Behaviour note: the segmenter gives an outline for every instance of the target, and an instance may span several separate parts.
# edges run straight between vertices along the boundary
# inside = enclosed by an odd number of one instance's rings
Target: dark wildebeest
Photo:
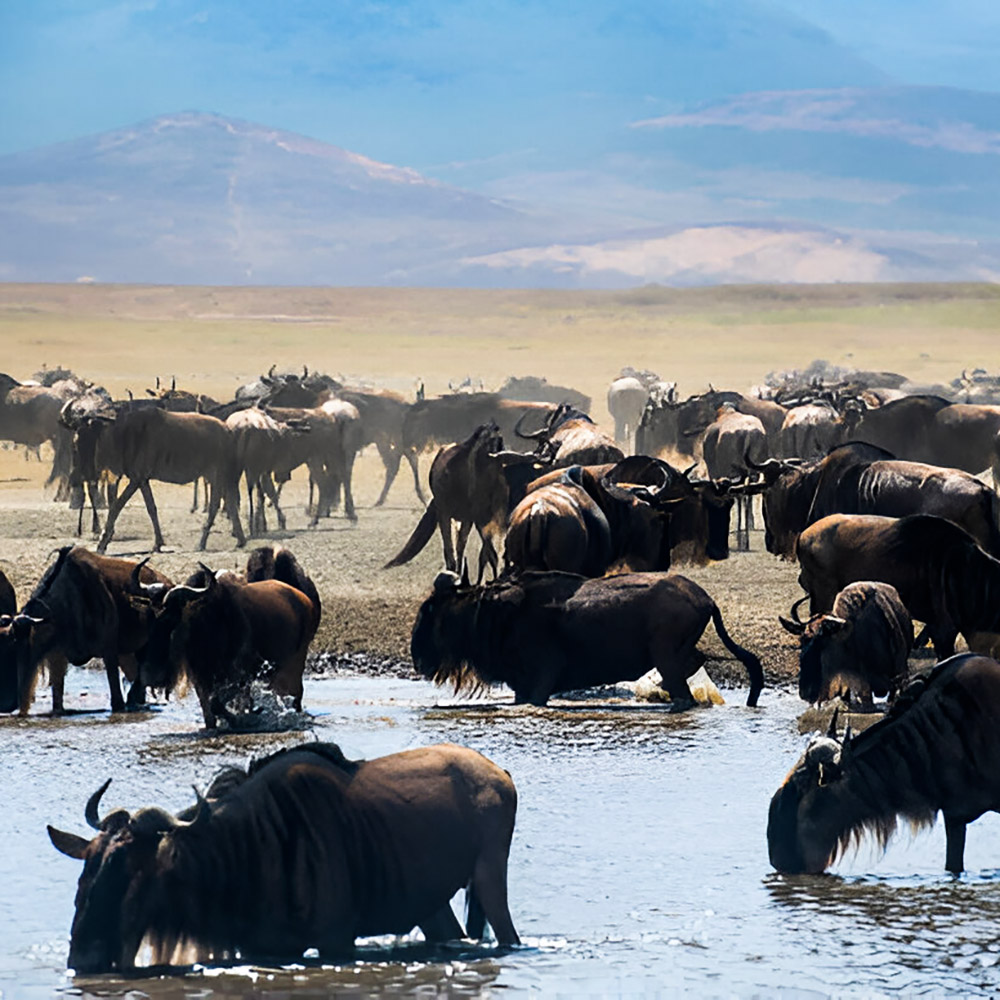
[[[54,450],[53,466],[44,486],[57,485],[56,500],[66,499],[68,495],[72,433],[59,422],[60,412],[68,397],[65,392],[43,386],[26,386],[6,373],[0,373],[0,440],[35,448],[50,441]]]
[[[312,504],[310,526],[315,527],[321,517],[328,516],[342,487],[344,494],[344,514],[350,521],[357,521],[351,484],[353,465],[360,442],[360,420],[358,410],[352,405],[339,400],[329,400],[316,408],[285,407],[267,407],[266,412],[280,422],[294,424],[306,432],[287,439],[274,472],[278,483],[287,482],[295,469],[304,464],[308,467],[311,481],[318,489],[317,501]]]
[[[810,598],[810,615],[830,611],[838,593],[849,583],[864,580],[884,582],[894,586],[911,616],[926,625],[939,660],[953,654],[956,635],[961,633],[972,650],[991,653],[1000,641],[1000,562],[982,550],[968,533],[948,520],[928,515],[916,515],[899,519],[868,515],[831,515],[810,526],[799,537],[797,553],[801,569],[799,583]]]
[[[665,571],[670,567],[670,514],[647,500],[653,500],[656,492],[642,486],[627,491],[606,477],[599,477],[589,468],[575,466],[564,471],[556,481],[531,489],[510,515],[505,544],[505,564],[508,571],[559,571],[595,577],[614,570]]]
[[[233,435],[236,460],[239,476],[245,477],[248,503],[248,533],[253,536],[267,532],[264,498],[265,494],[272,504],[281,530],[286,529],[286,518],[280,507],[279,500],[273,477],[273,470],[280,465],[291,436],[306,431],[302,425],[281,423],[255,406],[234,412],[226,418],[226,424]]]
[[[15,590],[12,584],[4,572],[0,569],[0,617],[5,616],[14,616],[17,611],[17,606]]]
[[[763,485],[751,487],[762,489],[766,531],[765,539],[767,550],[784,558],[793,558],[797,536],[810,524],[832,513],[869,514],[898,517],[921,513],[944,517],[968,531],[986,551],[1000,556],[1000,533],[997,528],[997,498],[991,489],[970,474],[962,471],[895,459],[890,453],[869,444],[854,442],[837,447],[821,461],[803,466],[773,459],[761,465],[750,460],[751,467],[764,473]]]
[[[945,869],[954,873],[963,871],[966,826],[988,811],[1000,811],[1000,779],[995,763],[1000,753],[1000,663],[977,654],[961,654],[945,661],[903,691],[886,717],[851,740],[836,741],[833,731],[816,737],[771,800],[767,830],[770,863],[779,871],[787,873],[821,873],[867,832],[884,848],[897,827],[897,817],[903,817],[912,827],[931,827],[938,812],[943,814],[947,841]]]
[[[171,413],[150,400],[148,405],[119,404],[109,411],[95,410],[73,416],[63,415],[75,430],[74,461],[81,468],[80,480],[93,484],[103,470],[128,478],[128,483],[111,505],[97,549],[103,553],[113,537],[116,521],[125,505],[137,491],[141,492],[154,530],[154,551],[160,551],[164,542],[151,486],[152,480],[183,485],[203,477],[210,485],[210,503],[199,544],[199,549],[204,549],[220,505],[223,504],[239,546],[246,543],[239,517],[238,475],[233,436],[223,421],[211,416],[193,412]]]
[[[650,395],[648,386],[638,377],[623,374],[611,382],[607,395],[607,408],[615,423],[614,439],[632,451],[636,431]]]
[[[429,480],[432,498],[415,529],[402,549],[384,568],[399,566],[411,560],[425,547],[437,527],[441,534],[445,564],[449,570],[457,571],[462,561],[469,532],[475,527],[481,539],[478,579],[481,583],[486,564],[490,565],[496,577],[498,559],[493,537],[501,534],[507,522],[506,492],[499,458],[495,457],[504,446],[495,423],[490,422],[479,427],[465,441],[440,450],[432,463]],[[452,521],[459,522],[457,542],[453,539]]]
[[[600,430],[589,416],[565,404],[560,404],[557,409],[546,416],[542,427],[531,432],[523,430],[528,413],[515,426],[515,433],[519,438],[536,441],[536,456],[541,457],[554,468],[619,462],[625,455],[609,436]]]
[[[299,589],[302,585],[295,573],[286,580],[270,578],[247,582],[229,573],[215,573],[203,565],[195,586],[191,581],[168,590],[154,616],[149,644],[139,664],[140,678],[147,687],[170,691],[185,672],[195,688],[207,728],[215,728],[218,715],[228,716],[226,703],[258,677],[279,695],[291,695],[295,710],[302,710],[303,674],[308,649],[318,627],[321,610],[312,587],[311,594]],[[276,574],[289,565],[302,572],[289,552],[287,561],[272,560]]]
[[[825,401],[817,401],[792,407],[787,412],[779,435],[779,454],[786,458],[819,459],[843,442],[857,422],[858,411],[852,408],[842,415],[833,405]]]
[[[119,667],[132,684],[128,698],[129,707],[144,703],[145,691],[137,679],[136,661],[148,643],[151,624],[150,606],[155,606],[172,583],[165,575],[135,561],[98,555],[81,547],[65,546],[48,569],[22,609],[0,633],[0,711],[26,714],[31,704],[38,672],[43,662],[47,665],[52,691],[52,712],[63,713],[63,691],[67,664],[81,665],[96,657],[104,661],[113,712],[125,709],[119,678]],[[130,595],[145,594],[145,607],[133,607]]]
[[[719,409],[716,418],[705,431],[703,442],[703,457],[710,480],[730,479],[736,481],[746,480],[748,474],[747,458],[762,463],[767,455],[767,440],[764,426],[758,417],[738,412],[733,403],[724,403]],[[744,551],[749,550],[749,533],[753,528],[753,492],[737,493],[737,548]]]
[[[850,584],[837,594],[830,613],[822,613],[802,623],[793,612],[793,620],[778,616],[782,626],[800,639],[799,668],[799,694],[808,703],[823,702],[839,696],[860,702],[863,707],[871,709],[873,695],[893,697],[908,676],[908,657],[915,641],[912,620],[895,588],[888,584],[864,581]]]
[[[884,448],[901,459],[957,468],[970,473],[977,474],[990,467],[993,455],[993,442],[1000,428],[1000,406],[954,403],[940,397],[914,395],[890,402],[880,407],[865,411],[852,437]]]
[[[475,392],[471,393],[456,393],[417,401],[407,411],[403,429],[403,454],[412,455],[414,459],[433,445],[446,445],[466,439],[477,427],[492,421],[496,424],[502,438],[508,442],[515,440],[515,428],[519,420],[527,416],[540,423],[558,407],[554,404],[541,402],[525,402],[503,399],[496,393]],[[421,501],[426,501],[417,475],[414,485]]]
[[[503,947],[520,943],[507,904],[507,866],[518,798],[509,774],[476,751],[450,744],[414,749],[367,761],[348,761],[335,744],[313,743],[283,750],[253,763],[243,775],[230,768],[216,801],[201,799],[189,820],[173,817],[161,809],[116,810],[100,819],[96,808],[105,783],[87,804],[86,820],[99,831],[92,840],[48,827],[50,839],[60,852],[85,862],[77,892],[68,963],[80,975],[132,971],[143,939],[151,941],[153,964],[169,964],[186,947],[199,962],[296,962],[312,947],[326,960],[350,957],[357,936],[407,933],[419,925],[430,942],[483,936],[487,920]],[[466,889],[469,913],[464,930],[450,909],[450,898],[460,889]]]
[[[556,404],[565,403],[584,413],[590,413],[591,398],[576,389],[550,384],[544,377],[528,376],[520,377],[510,376],[498,390],[498,395],[504,399],[519,401],[547,402]]]
[[[516,580],[501,581],[485,587],[463,587],[455,574],[444,572],[436,578],[433,591],[418,611],[411,639],[411,657],[418,672],[440,684],[450,682],[458,688],[505,683],[514,690],[516,702],[544,705],[555,693],[636,679],[655,667],[678,709],[693,704],[686,681],[705,660],[695,647],[710,619],[725,647],[744,664],[751,679],[747,705],[755,706],[764,681],[760,660],[728,637],[718,606],[700,587],[682,576],[653,573],[625,574],[595,580],[564,573],[526,573]]]

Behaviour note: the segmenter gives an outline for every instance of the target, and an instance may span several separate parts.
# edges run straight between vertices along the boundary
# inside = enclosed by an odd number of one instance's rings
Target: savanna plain
[[[802,747],[795,719],[803,707],[791,691],[797,649],[776,621],[799,595],[796,567],[767,555],[758,530],[748,552],[702,568],[678,568],[713,595],[735,640],[760,655],[768,684],[757,711],[743,708],[747,676],[709,630],[701,644],[727,705],[680,714],[603,699],[561,700],[551,709],[513,708],[503,691],[466,701],[415,678],[407,664],[410,627],[442,561],[437,537],[407,566],[383,571],[422,513],[405,462],[383,508],[373,508],[384,474],[378,454],[369,448],[355,466],[356,525],[339,514],[307,529],[304,469],[286,487],[289,530],[268,535],[292,549],[320,589],[324,617],[313,648],[321,657],[304,695],[316,736],[341,743],[350,756],[373,756],[445,739],[478,748],[512,772],[521,802],[510,867],[512,913],[527,947],[511,956],[474,948],[446,956],[378,948],[357,965],[336,969],[243,970],[137,982],[67,980],[63,971],[77,868],[50,849],[43,824],[79,829],[85,797],[112,773],[122,804],[181,808],[218,767],[307,737],[301,733],[206,735],[192,695],[150,715],[111,719],[102,673],[71,669],[68,701],[96,711],[62,720],[45,718],[49,693],[41,684],[32,718],[0,718],[6,852],[0,852],[0,996],[261,996],[316,996],[418,992],[483,994],[506,989],[562,994],[834,995],[995,994],[1000,988],[995,923],[1000,914],[1000,825],[990,816],[971,827],[966,877],[944,877],[941,829],[912,841],[901,834],[883,857],[863,849],[828,876],[786,879],[770,873],[764,836],[768,800]],[[21,379],[45,366],[63,366],[121,396],[143,396],[157,378],[222,400],[270,368],[318,371],[399,391],[412,400],[419,383],[432,395],[469,376],[494,389],[509,375],[539,375],[590,394],[596,421],[611,430],[604,393],[623,365],[653,369],[686,396],[712,386],[745,391],[773,371],[803,367],[816,357],[844,367],[900,372],[919,382],[946,382],[972,367],[1000,368],[1000,287],[991,285],[761,286],[682,290],[646,287],[624,292],[478,291],[434,289],[247,288],[0,284],[0,368]],[[76,541],[77,514],[43,493],[48,466],[18,450],[0,451],[0,564],[22,597],[31,591],[56,548]],[[242,568],[245,560],[220,516],[203,555],[195,551],[203,515],[190,513],[191,489],[153,484],[168,547],[152,563],[178,581],[202,559],[213,568]],[[148,554],[153,533],[138,497],[125,509],[108,553]]]

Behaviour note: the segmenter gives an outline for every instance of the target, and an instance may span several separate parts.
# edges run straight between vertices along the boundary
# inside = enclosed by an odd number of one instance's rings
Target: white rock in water
[[[691,695],[697,703],[708,705],[712,704],[721,705],[725,703],[722,694],[702,666],[687,680]],[[636,699],[653,702],[670,702],[670,695],[660,685],[660,674],[654,669],[632,683],[623,685],[633,689]]]

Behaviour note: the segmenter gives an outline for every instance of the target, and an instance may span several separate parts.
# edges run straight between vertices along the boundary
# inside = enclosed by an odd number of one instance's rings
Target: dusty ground
[[[363,653],[366,670],[408,659],[409,634],[418,607],[443,563],[437,535],[415,561],[386,571],[380,568],[402,545],[422,514],[410,480],[400,475],[384,508],[371,507],[381,485],[382,465],[373,450],[358,460],[356,498],[360,508],[357,526],[338,515],[309,530],[304,510],[307,486],[301,470],[284,492],[289,531],[270,533],[267,540],[279,541],[291,548],[318,585],[323,603],[323,620],[313,647],[347,666],[358,661],[348,654]],[[775,621],[799,594],[794,565],[779,562],[763,551],[763,536],[757,532],[749,554],[734,554],[728,561],[703,568],[680,568],[706,588],[719,604],[731,636],[760,655],[770,680],[790,676],[795,670],[794,644]],[[27,483],[0,483],[0,564],[22,598],[31,591],[58,547],[75,542],[76,512],[42,498],[38,481]],[[190,489],[157,485],[155,491],[168,551],[153,556],[152,564],[178,582],[195,569],[200,558],[213,568],[243,569],[247,552],[236,549],[226,519],[218,518],[205,554],[196,551],[203,514],[190,514]],[[108,554],[132,557],[149,553],[153,533],[140,497],[125,507]],[[740,663],[729,659],[710,626],[702,645],[708,655],[722,658],[708,667],[714,679],[745,686],[747,679]],[[36,479],[43,467],[6,452],[0,454],[0,478],[11,479],[12,470]],[[96,541],[85,528],[83,543],[93,546]]]
[[[623,364],[652,368],[678,382],[683,395],[714,385],[746,389],[772,370],[804,365],[817,356],[844,365],[901,371],[920,380],[946,380],[978,364],[994,368],[995,331],[1000,324],[1000,289],[995,285],[755,287],[677,290],[654,287],[625,292],[495,292],[427,289],[195,288],[0,284],[0,339],[5,356],[0,367],[23,379],[44,365],[70,367],[120,396],[129,388],[140,396],[158,374],[221,399],[274,363],[346,373],[411,394],[419,378],[431,392],[446,390],[448,380],[478,375],[492,389],[509,374],[537,374],[592,394],[596,419],[608,423],[603,394]],[[358,460],[356,492],[361,518],[356,527],[337,516],[314,530],[305,529],[305,483],[301,470],[285,494],[291,531],[270,537],[290,546],[320,586],[325,615],[315,647],[336,655],[371,654],[365,663],[405,659],[413,616],[442,562],[437,538],[412,564],[390,571],[379,569],[406,540],[421,513],[406,473],[400,474],[385,509],[371,509],[383,476],[376,454]],[[733,639],[759,653],[770,681],[795,673],[794,642],[776,623],[799,593],[795,567],[766,555],[758,532],[749,552],[706,568],[682,569],[717,599]],[[48,468],[13,451],[0,451],[0,561],[22,596],[30,592],[57,547],[74,541],[76,514],[44,497],[41,485]],[[156,565],[179,581],[195,568],[201,515],[189,515],[190,489],[155,486],[169,551],[155,557]],[[121,518],[111,554],[146,554],[153,537],[143,506],[135,499]],[[235,551],[227,523],[219,521],[203,559],[214,568],[242,568],[246,554]],[[742,666],[727,658],[708,665],[715,679],[746,685]],[[711,656],[726,655],[710,628],[703,645]]]

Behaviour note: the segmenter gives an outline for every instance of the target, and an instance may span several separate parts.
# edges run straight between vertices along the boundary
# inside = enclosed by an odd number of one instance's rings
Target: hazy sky
[[[806,67],[793,67],[780,80],[769,74],[782,58],[823,49],[828,77],[816,76],[815,85],[887,82],[942,85],[1000,91],[1000,0],[737,0],[357,0],[0,0],[0,154],[113,128],[176,110],[212,111],[306,134],[374,156],[427,169],[441,156],[517,156],[535,130],[549,140],[586,144],[588,122],[596,132],[752,87],[762,89],[810,78]],[[776,36],[787,40],[782,55],[766,47]]]

